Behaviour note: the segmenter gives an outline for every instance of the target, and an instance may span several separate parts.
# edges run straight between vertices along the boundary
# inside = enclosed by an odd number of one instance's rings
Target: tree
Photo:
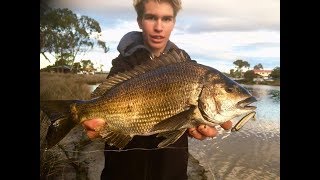
[[[56,66],[64,66],[62,65],[70,66],[71,63],[70,60],[68,60],[61,58],[63,59],[55,60],[57,61],[53,64]]]
[[[280,67],[275,67],[272,71],[270,75],[273,79],[280,79]]]
[[[237,66],[238,69],[240,69],[244,67],[245,67],[249,68],[250,66],[250,64],[246,61],[241,60],[237,60],[232,63]]]
[[[235,69],[230,69],[230,75],[231,77],[235,77],[234,70]]]
[[[263,68],[263,67],[261,63],[260,63],[254,66],[255,71],[256,70],[264,69]]]
[[[87,16],[78,16],[70,10],[66,8],[62,9],[57,9],[47,8],[41,13],[40,20],[40,53],[47,59],[48,59],[45,55],[46,52],[54,55],[56,60],[64,59],[71,62],[71,67],[73,64],[76,56],[81,53],[85,54],[89,50],[93,48],[96,44],[99,47],[103,48],[104,52],[107,53],[109,49],[103,41],[99,40],[101,33],[101,29],[99,23],[95,20]]]
[[[102,64],[100,64],[100,71],[103,72],[103,69],[104,65]]]
[[[81,66],[80,62],[76,62],[73,64],[73,68],[71,69],[75,70],[73,71],[77,73],[78,72],[79,72],[82,66]]]
[[[256,76],[253,70],[249,70],[244,73],[244,77],[247,82],[251,81],[251,83]]]
[[[92,60],[81,60],[80,62],[82,65],[82,69],[85,71],[89,72],[93,69],[94,69],[93,65],[95,65],[90,61]]]
[[[239,60],[241,59],[234,61],[233,64],[237,66],[236,74],[239,74],[239,77],[243,76],[242,75],[242,68],[245,67],[249,68],[250,66],[250,65],[247,61]]]

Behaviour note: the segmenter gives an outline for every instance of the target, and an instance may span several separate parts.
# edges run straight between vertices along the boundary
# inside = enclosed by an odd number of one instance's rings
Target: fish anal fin
[[[164,137],[165,139],[158,144],[158,147],[161,148],[167,147],[169,145],[175,142],[184,134],[187,129],[188,128],[183,128],[185,129],[180,129],[175,131],[171,131],[163,132],[158,134],[157,137]]]
[[[113,131],[108,129],[104,129],[104,130],[99,131],[99,133],[104,140],[105,140],[107,144],[111,146],[115,146],[120,149],[122,149],[130,142],[133,137],[129,135],[121,133],[122,132]]]

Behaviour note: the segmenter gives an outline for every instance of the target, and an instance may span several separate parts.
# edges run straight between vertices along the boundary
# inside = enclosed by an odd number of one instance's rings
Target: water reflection
[[[92,92],[101,84],[99,83],[100,84],[88,85],[90,89],[90,92]]]
[[[257,115],[257,120],[260,122],[266,122],[270,123],[272,122],[276,122],[275,126],[276,125],[280,125],[280,87],[278,86],[255,85],[254,85],[242,85],[245,87],[256,97],[258,101],[254,103],[257,107],[257,111],[256,109]]]
[[[247,179],[280,179],[280,87],[261,85],[243,85],[256,97],[258,101],[252,104],[257,106],[256,112],[256,120],[247,122],[241,130],[237,132],[227,132],[220,128],[218,129],[220,134],[219,136],[213,139],[209,139],[202,141],[195,140],[190,138],[189,141],[189,151],[195,158],[199,160],[206,170],[207,179],[223,180],[226,179],[238,180]],[[235,123],[241,118],[231,120]]]

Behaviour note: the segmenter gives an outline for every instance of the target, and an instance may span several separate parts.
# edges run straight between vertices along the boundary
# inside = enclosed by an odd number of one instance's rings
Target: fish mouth
[[[237,104],[237,108],[241,109],[250,110],[255,110],[256,108],[256,106],[250,106],[250,104],[257,101],[258,100],[254,97],[252,96],[250,97],[238,102]]]

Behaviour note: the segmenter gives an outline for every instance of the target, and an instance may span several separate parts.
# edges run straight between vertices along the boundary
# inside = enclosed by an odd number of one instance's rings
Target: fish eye
[[[225,90],[227,93],[232,93],[233,92],[233,88],[231,87],[226,87]]]

